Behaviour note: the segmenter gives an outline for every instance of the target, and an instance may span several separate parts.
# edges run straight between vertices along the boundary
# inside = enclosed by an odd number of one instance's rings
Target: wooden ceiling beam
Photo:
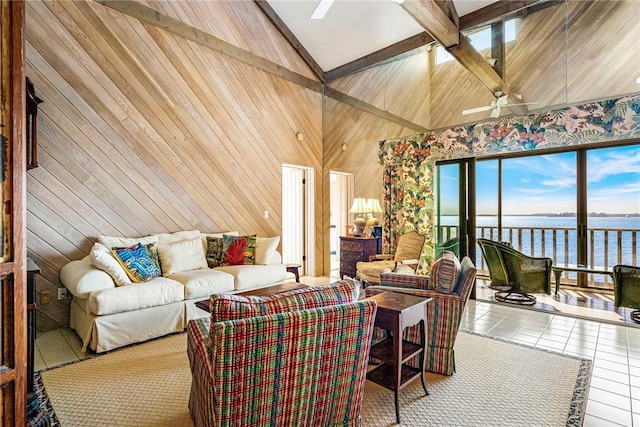
[[[255,0],[255,2],[262,11],[294,49],[311,69],[321,82],[325,83],[325,73],[319,65],[299,41],[273,9],[266,0]]]
[[[329,71],[325,72],[325,81],[329,82],[336,79],[365,69],[390,59],[401,55],[436,41],[426,32],[422,32],[385,48],[336,68]]]
[[[497,98],[502,94],[509,94],[508,103],[516,103],[519,101],[513,95],[510,87],[478,51],[470,43],[466,36],[462,35],[454,23],[437,4],[437,0],[408,0],[402,3],[402,7],[438,41],[462,65]],[[528,110],[525,105],[517,105],[508,108],[514,113],[520,115],[528,115]],[[455,30],[457,38],[451,35]]]
[[[556,4],[565,2],[565,0],[501,0],[477,11],[470,13],[459,18],[459,28],[463,31],[494,22],[505,20],[526,15],[528,11],[539,10]],[[325,72],[325,83],[365,69],[417,48],[435,41],[428,33],[423,32],[380,50],[331,70]]]

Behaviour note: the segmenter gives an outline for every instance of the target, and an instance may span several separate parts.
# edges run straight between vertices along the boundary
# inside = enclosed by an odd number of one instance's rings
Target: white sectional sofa
[[[287,277],[286,267],[276,249],[279,238],[258,238],[255,250],[256,263],[252,265],[232,265],[209,268],[207,264],[207,237],[221,237],[223,233],[204,234],[195,230],[135,238],[123,238],[99,237],[90,255],[80,260],[73,261],[64,266],[60,272],[61,282],[73,296],[70,309],[70,327],[75,330],[83,341],[84,350],[88,347],[99,353],[126,345],[184,330],[188,320],[208,316],[206,312],[195,306],[195,302],[208,298],[211,294],[232,293],[267,286],[283,280]],[[110,248],[134,246],[138,241],[143,244],[156,243],[163,275],[142,283],[131,283],[112,257]],[[229,231],[226,235],[238,235]]]

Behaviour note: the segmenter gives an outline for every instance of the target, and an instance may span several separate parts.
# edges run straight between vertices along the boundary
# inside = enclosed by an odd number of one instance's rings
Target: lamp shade
[[[349,213],[358,214],[368,213],[369,212],[367,204],[367,200],[363,198],[354,198],[353,203],[349,211]]]
[[[367,203],[369,208],[368,213],[377,214],[382,213],[383,211],[381,207],[380,203],[378,199],[367,199]]]
[[[366,224],[366,220],[361,216],[368,212],[367,200],[363,198],[355,198],[353,202],[352,206],[348,213],[354,213],[356,217],[354,220],[354,236],[359,237],[363,235],[364,228]]]

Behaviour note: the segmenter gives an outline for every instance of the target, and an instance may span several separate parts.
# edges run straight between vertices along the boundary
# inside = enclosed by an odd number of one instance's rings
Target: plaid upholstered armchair
[[[233,295],[213,295],[210,301],[211,319],[191,320],[188,325],[188,353],[192,374],[192,383],[189,406],[195,426],[358,426],[376,306],[374,301],[358,301],[358,288],[353,284],[341,281],[331,285],[296,290],[264,297],[244,297]]]
[[[460,320],[476,278],[476,269],[470,258],[465,256],[460,263],[453,252],[443,251],[434,262],[429,276],[412,274],[386,273],[381,274],[381,285],[366,287],[366,296],[385,291],[409,293],[415,295],[434,298],[427,310],[427,341],[425,370],[446,375],[452,375],[455,371],[455,360],[454,345],[460,324]],[[405,330],[405,339],[414,342],[419,342],[419,329],[417,325]],[[376,328],[374,335],[374,342],[382,338],[384,332]],[[412,360],[411,365],[418,367]]]

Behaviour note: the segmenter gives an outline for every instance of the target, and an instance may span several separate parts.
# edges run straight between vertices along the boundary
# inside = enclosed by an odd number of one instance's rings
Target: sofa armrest
[[[429,285],[430,276],[413,274],[406,274],[389,272],[380,274],[380,285],[384,286],[417,289],[427,289]]]
[[[60,279],[62,283],[71,293],[75,297],[81,299],[89,299],[91,292],[114,288],[115,284],[111,276],[107,273],[95,267],[90,261],[85,259],[72,261],[61,268],[60,273]]]

